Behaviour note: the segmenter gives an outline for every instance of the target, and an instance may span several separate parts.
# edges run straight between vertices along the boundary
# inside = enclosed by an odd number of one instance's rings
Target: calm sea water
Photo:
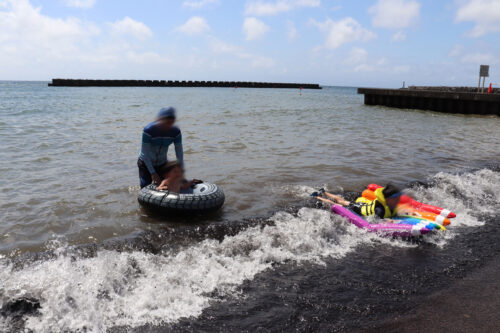
[[[318,91],[257,89],[177,88],[55,88],[43,82],[0,82],[0,287],[0,305],[5,307],[13,300],[28,296],[40,301],[41,311],[25,315],[20,323],[7,315],[0,326],[7,330],[26,326],[35,331],[79,330],[102,331],[110,328],[176,330],[207,328],[211,330],[237,330],[247,327],[258,329],[344,330],[366,324],[353,314],[375,311],[378,307],[409,303],[405,297],[383,294],[370,305],[359,305],[355,300],[383,282],[384,259],[397,267],[413,267],[415,259],[423,269],[440,272],[454,265],[474,265],[492,236],[500,232],[492,222],[498,221],[500,174],[500,117],[469,116],[365,106],[354,88],[327,87]],[[188,176],[218,183],[227,194],[223,211],[211,216],[177,220],[150,215],[137,204],[138,180],[136,164],[142,128],[153,119],[158,108],[170,105],[177,107],[183,138]],[[409,192],[418,198],[450,208],[460,215],[448,234],[432,238],[427,246],[384,240],[368,235],[309,203],[308,193],[323,185],[334,191],[360,191],[365,184],[393,182],[403,186],[413,181],[430,181],[430,187],[413,187]],[[454,253],[470,242],[464,235],[472,232],[484,235],[457,264]],[[357,283],[358,295],[338,280],[348,272]],[[410,275],[393,282],[413,292],[420,286],[408,286]],[[330,284],[326,289],[319,288],[312,280]],[[414,280],[425,285],[428,274]],[[437,274],[435,289],[444,284]],[[362,283],[374,277],[374,285]],[[447,260],[426,259],[436,255]],[[341,305],[324,307],[332,301]],[[332,274],[340,278],[331,282]]]

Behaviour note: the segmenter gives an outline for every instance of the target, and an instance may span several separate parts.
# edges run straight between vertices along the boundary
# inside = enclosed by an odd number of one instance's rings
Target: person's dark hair
[[[180,163],[176,161],[171,161],[173,162],[169,162],[164,166],[162,167],[160,171],[162,175],[163,176],[165,177],[169,171],[170,172],[173,169],[177,167],[181,167]]]
[[[398,194],[401,195],[402,193],[400,189],[394,185],[389,183],[389,184],[386,185],[382,192],[385,198],[390,198],[391,196],[398,195]]]

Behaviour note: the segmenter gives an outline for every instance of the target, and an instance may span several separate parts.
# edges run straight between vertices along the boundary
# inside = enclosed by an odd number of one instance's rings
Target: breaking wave
[[[146,251],[121,251],[117,249],[101,249],[91,256],[78,255],[64,247],[57,249],[52,257],[17,266],[14,259],[0,258],[0,307],[4,308],[10,301],[18,299],[36,299],[41,305],[36,312],[25,315],[23,321],[24,327],[35,332],[92,331],[99,332],[116,326],[135,327],[147,324],[156,325],[175,322],[182,318],[199,316],[208,306],[229,296],[242,297],[239,288],[244,281],[253,279],[258,274],[282,263],[300,264],[305,262],[323,265],[326,258],[340,259],[360,246],[377,246],[381,243],[399,247],[418,246],[401,240],[384,239],[364,232],[326,210],[304,206],[294,213],[280,211],[268,220],[219,239],[208,238],[175,247],[165,243],[159,254]],[[429,184],[409,187],[408,192],[419,201],[430,202],[453,210],[457,216],[445,236],[436,236],[430,240],[443,245],[452,240],[454,234],[462,232],[468,228],[480,228],[485,222],[486,217],[498,212],[500,204],[500,172],[483,169],[473,172],[460,174],[440,173],[434,176]],[[0,327],[7,331],[12,326],[13,316],[0,316]],[[294,195],[303,199],[311,187],[294,187]]]

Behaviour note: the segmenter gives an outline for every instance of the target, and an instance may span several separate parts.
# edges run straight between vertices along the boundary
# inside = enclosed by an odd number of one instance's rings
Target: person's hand
[[[202,183],[204,182],[202,181],[197,179],[193,179],[190,183],[190,187],[193,188],[197,187],[195,186]]]
[[[162,181],[160,176],[156,173],[155,173],[151,175],[153,182],[157,185],[159,185],[161,182]]]

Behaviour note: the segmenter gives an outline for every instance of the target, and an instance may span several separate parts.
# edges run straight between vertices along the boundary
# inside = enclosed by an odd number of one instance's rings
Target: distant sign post
[[[480,65],[479,79],[478,88],[478,93],[479,91],[483,92],[485,83],[485,78],[488,77],[489,77],[489,65]],[[481,88],[481,78],[483,78],[483,82],[482,89]]]

